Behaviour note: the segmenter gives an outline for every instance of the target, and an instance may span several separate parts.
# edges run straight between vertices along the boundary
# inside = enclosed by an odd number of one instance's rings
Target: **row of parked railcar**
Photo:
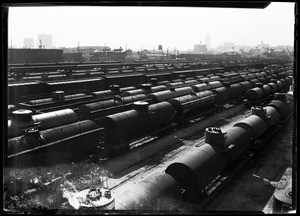
[[[45,94],[49,94],[55,91],[65,91],[77,89],[83,91],[85,90],[92,91],[108,90],[110,85],[115,84],[125,87],[150,82],[151,78],[156,78],[160,81],[178,79],[180,75],[184,75],[187,77],[194,77],[209,74],[215,74],[221,71],[227,71],[226,67],[220,67],[217,65],[211,65],[207,66],[201,65],[201,70],[199,64],[194,63],[190,63],[188,68],[185,66],[177,67],[177,69],[170,67],[165,71],[149,68],[147,72],[138,69],[132,73],[114,73],[102,75],[98,74],[97,77],[74,77],[70,80],[53,81],[49,80],[42,81],[28,80],[26,82],[12,83],[8,83],[8,104],[15,104],[26,101],[29,98],[33,96]],[[56,71],[49,73],[49,76],[57,77],[64,76],[61,71]],[[244,69],[248,67],[252,67],[256,66],[249,63],[249,65],[236,65],[236,69]],[[95,71],[89,73],[100,73],[96,67]],[[261,69],[264,65],[263,64],[259,64]],[[36,76],[33,72],[32,76]]]
[[[103,139],[105,148],[114,153],[118,153],[124,150],[128,150],[130,142],[147,134],[155,132],[167,127],[170,127],[175,117],[182,117],[184,118],[207,109],[217,109],[229,102],[240,100],[250,86],[242,82],[231,85],[227,83],[224,87],[218,80],[204,85],[210,88],[215,87],[214,89],[208,90],[202,90],[188,94],[192,91],[192,87],[185,87],[176,89],[177,93],[175,95],[173,90],[168,90],[149,94],[145,99],[152,101],[151,106],[148,102],[142,101],[131,103],[131,106],[112,106],[113,109],[117,107],[124,109],[116,113],[116,108],[113,114],[110,114],[109,108],[104,108],[105,104],[90,104],[81,109],[80,115],[71,110],[56,111],[51,113],[33,115],[27,111],[13,111],[13,116],[9,124],[11,133],[20,132],[21,134],[14,134],[10,137],[19,136],[8,140],[12,150],[10,157],[12,161],[23,161],[22,157],[28,161],[32,161],[32,155],[41,154],[46,155],[35,162],[42,163],[51,162],[47,154],[55,155],[55,151],[60,152],[64,145],[71,145],[72,142],[75,149],[81,149],[84,153],[96,147],[95,142],[99,144],[101,136]],[[92,144],[88,144],[82,145],[82,137],[93,140]],[[41,139],[49,133],[53,134],[53,139]],[[106,103],[115,105],[114,101],[106,101]],[[179,91],[186,92],[182,95],[178,94]],[[93,133],[87,133],[89,127]],[[72,149],[70,149],[70,155],[76,155],[76,153],[72,154]],[[82,122],[86,122],[86,126],[82,126]],[[48,157],[47,161],[42,160]],[[19,120],[23,122],[21,126]],[[104,127],[104,131],[99,129]],[[57,144],[61,146],[56,148]]]
[[[273,79],[270,80],[271,82],[264,85],[260,83],[258,79],[252,79],[238,83],[232,84],[227,82],[213,81],[184,87],[174,88],[168,82],[164,85],[153,86],[146,84],[141,86],[140,90],[133,87],[121,88],[113,85],[111,90],[94,92],[87,95],[82,93],[66,96],[61,92],[55,92],[52,98],[36,100],[31,100],[18,108],[27,109],[34,108],[30,110],[45,109],[51,108],[51,104],[60,104],[60,108],[72,108],[73,105],[76,105],[76,112],[80,120],[85,119],[98,120],[107,115],[126,111],[132,108],[132,103],[136,101],[146,101],[151,104],[165,101],[169,101],[176,110],[175,116],[181,118],[185,118],[201,109],[205,110],[214,107],[218,107],[225,103],[235,100],[244,99],[244,95],[252,103],[258,103],[262,100],[272,99],[268,97],[278,91],[282,91],[287,92],[291,82],[291,77],[279,80]],[[16,131],[15,134],[19,134],[26,129],[23,125],[19,128],[18,124],[18,120],[11,119],[8,128],[8,138],[15,136],[9,131]],[[265,95],[264,89],[270,90]],[[94,101],[100,98],[102,101]],[[15,111],[11,107],[10,112]],[[49,113],[49,119],[53,119]],[[262,97],[259,93],[264,93]],[[171,87],[168,91],[167,86]],[[48,116],[45,112],[44,116]],[[274,74],[275,77],[279,76]],[[254,86],[260,86],[261,88]]]
[[[199,62],[179,62],[171,63],[173,62],[158,63],[152,62],[154,63],[132,64],[124,64],[120,63],[114,64],[95,64],[89,65],[87,64],[84,66],[88,69],[83,69],[84,67],[80,65],[62,66],[62,68],[55,71],[51,71],[51,67],[45,66],[44,71],[42,66],[34,67],[26,67],[28,68],[20,67],[16,68],[12,67],[9,69],[8,80],[10,82],[14,82],[47,81],[52,81],[63,80],[99,77],[106,75],[117,74],[122,74],[145,73],[145,74],[158,73],[168,71],[177,71],[189,69],[206,68]],[[56,64],[54,67],[55,68],[59,67]],[[215,65],[210,65],[210,67],[215,67]]]
[[[190,94],[186,93],[192,89],[189,87],[180,88],[184,95],[174,95],[171,90],[148,94],[148,98],[152,99],[156,103],[149,105],[146,102],[138,104],[136,104],[134,109],[106,116],[93,119],[98,125],[105,128],[105,132],[104,143],[106,148],[115,151],[115,149],[125,148],[129,148],[128,142],[129,142],[135,137],[143,136],[144,135],[168,126],[174,120],[185,120],[200,113],[220,109],[226,104],[242,100],[243,96],[247,95],[250,86],[239,83],[236,84],[227,85],[215,88],[211,90],[206,90]],[[273,92],[284,91],[282,87]]]
[[[32,109],[39,110],[46,106],[45,100],[50,102],[47,105],[47,111],[54,110],[57,105],[57,109],[61,109],[71,104],[76,107],[83,103],[84,101],[99,100],[106,99],[101,97],[102,91],[104,95],[111,90],[96,91],[99,93],[99,96],[92,93],[90,89],[94,89],[97,84],[97,80],[88,80],[88,83],[78,81],[70,82],[46,84],[51,89],[57,89],[57,90],[45,95],[40,96],[36,95],[33,97],[27,97],[27,102],[21,103],[20,108]],[[153,87],[159,85],[164,85],[168,87],[168,88],[173,87],[177,88],[185,86],[191,86],[198,83],[213,81],[217,80],[223,82],[228,82],[231,84],[242,81],[256,78],[264,83],[272,78],[277,78],[281,73],[277,74],[273,71],[262,72],[256,71],[249,71],[227,72],[223,73],[219,72],[215,74],[210,74],[207,71],[201,75],[197,75],[196,77],[188,77],[191,71],[182,71],[178,78],[171,83],[168,81],[158,81],[154,84],[152,80],[159,80],[155,77],[150,80],[152,87],[153,91],[157,91],[159,87]],[[139,75],[135,75],[133,76],[127,76],[125,80],[123,76],[121,78],[118,76],[106,83],[112,85],[120,83],[128,83],[124,86],[128,86],[131,82],[137,85],[133,88],[139,88],[143,87],[139,84],[138,79],[140,79]],[[61,95],[64,90],[64,95],[68,95],[66,97],[62,97],[64,101],[61,101],[50,99],[56,96],[58,90]],[[82,86],[82,88],[77,90],[77,92],[81,92],[81,94],[76,94],[72,95],[71,93],[75,91],[78,85]],[[131,95],[137,94],[141,90],[136,90],[130,89],[134,91],[127,93]],[[16,95],[18,92],[13,92],[13,88],[8,90],[12,90],[11,95]],[[32,104],[31,101],[39,101],[39,103]],[[39,84],[39,87],[43,86],[45,84]],[[267,74],[273,74],[271,76]],[[64,87],[68,85],[68,88]],[[77,105],[77,101],[79,101]]]
[[[260,72],[255,71],[247,72],[226,72],[223,74],[219,73],[218,76],[213,75],[209,73],[206,77],[202,76],[197,76],[195,80],[193,77],[186,78],[185,75],[180,75],[180,79],[174,80],[170,83],[169,81],[162,81],[158,82],[156,78],[152,78],[151,83],[151,88],[149,84],[127,87],[118,89],[113,85],[111,86],[111,90],[106,90],[94,92],[81,92],[70,94],[70,92],[66,93],[62,91],[56,91],[50,96],[45,95],[41,98],[33,99],[28,99],[28,101],[23,103],[19,103],[18,108],[45,111],[49,111],[61,109],[71,107],[69,108],[74,108],[78,107],[82,104],[91,102],[99,100],[103,100],[107,99],[116,95],[127,96],[132,96],[138,94],[146,94],[159,91],[166,90],[166,88],[177,88],[187,86],[191,86],[196,93],[197,91],[198,85],[201,89],[204,84],[205,83],[217,80],[223,83],[227,82],[230,84],[234,84],[238,82],[245,81],[244,85],[248,83],[244,80],[253,80],[252,83],[262,82],[264,84],[269,81],[273,78],[283,78],[285,72],[275,73],[271,71],[264,72]],[[75,93],[75,90],[71,91]],[[176,93],[177,91],[173,92]]]
[[[115,210],[156,210],[160,202],[167,199],[171,204],[174,200],[174,204],[180,200],[182,201],[195,202],[207,197],[206,188],[215,178],[228,168],[234,164],[256,140],[260,138],[267,132],[273,129],[275,125],[281,124],[291,116],[292,108],[292,103],[286,99],[286,95],[276,95],[274,100],[265,107],[252,107],[252,112],[250,116],[239,122],[226,132],[219,128],[213,127],[206,128],[205,133],[205,141],[201,146],[196,148],[191,152],[168,166],[164,172],[160,173],[155,173],[139,182],[132,187],[116,195]]]

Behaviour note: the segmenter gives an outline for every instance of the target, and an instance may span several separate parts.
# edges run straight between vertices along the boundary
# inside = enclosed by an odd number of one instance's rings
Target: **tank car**
[[[255,85],[261,82],[259,80],[255,78],[256,79],[251,79],[249,80],[251,83],[253,87],[257,86]]]
[[[133,86],[127,86],[129,87],[124,87],[120,88],[120,93],[127,91],[135,90],[137,88]]]
[[[231,85],[227,83],[222,84],[225,86],[217,88],[216,89],[212,89],[213,93],[215,93],[217,96],[218,105],[223,105],[227,103],[241,99],[243,94],[243,90],[241,86],[238,84],[233,84]]]
[[[10,138],[22,135],[25,131],[25,129],[29,128],[35,125],[39,125],[40,130],[42,130],[67,124],[73,123],[79,120],[75,112],[71,109],[64,109],[62,110],[40,114],[36,114],[34,115],[32,111],[28,110],[17,110],[12,112],[12,119],[8,119],[8,138]]]
[[[111,115],[117,113],[126,111],[132,109],[132,103],[136,101],[148,101],[147,96],[144,94],[138,94],[140,95],[136,95],[124,97],[115,97],[114,99],[103,101],[98,102],[90,104],[83,105],[78,109],[77,114],[78,115],[80,120],[89,119],[96,121],[98,121],[102,118],[108,115]]]
[[[129,144],[130,140],[133,140],[148,133],[156,131],[161,129],[170,125],[175,113],[172,105],[167,102],[163,102],[150,105],[146,102],[134,102],[134,109],[119,113],[107,116],[99,120],[100,121],[94,120],[98,125],[105,128],[104,143],[108,150],[112,151],[112,153],[117,153],[121,151],[129,149]]]
[[[252,83],[249,81],[242,81],[244,82],[240,82],[239,84],[241,87],[243,91],[243,95],[245,95],[248,90],[252,88]]]
[[[146,91],[143,89],[134,89],[136,90],[125,91],[122,93],[121,94],[122,97],[131,96],[141,94],[146,94]]]
[[[181,97],[173,98],[168,101],[174,107],[175,111],[175,116],[178,118],[186,118],[192,115],[200,113],[208,110],[217,105],[217,97],[212,91],[206,90],[207,91],[202,91],[200,92],[182,96]]]
[[[210,78],[206,77],[202,77],[204,78],[198,78],[199,83],[205,83],[210,82]]]
[[[293,102],[287,99],[288,97],[286,93],[275,93],[274,98],[268,105],[269,106],[273,107],[278,111],[279,115],[279,122],[283,122],[287,119],[289,119],[289,118],[292,114],[291,109],[292,111]]]
[[[197,92],[201,92],[202,91],[214,89],[222,86],[222,85],[220,81],[212,81],[214,82],[210,82],[198,84],[191,86],[193,90],[193,91]]]
[[[270,99],[272,95],[273,94],[271,94],[273,90],[270,85],[265,84],[265,85],[261,83],[257,83],[255,88],[249,89],[246,93],[246,97],[247,101],[246,105],[248,105],[253,106],[251,105],[256,105],[264,101],[266,101]]]
[[[80,119],[84,118],[93,119],[93,113],[99,110],[105,110],[109,108],[117,106],[122,104],[121,98],[119,98],[115,97],[117,98],[101,101],[96,102],[82,105],[78,108],[77,112],[76,112],[79,118]]]
[[[156,92],[164,91],[168,89],[165,85],[155,85],[157,86],[152,86],[151,88],[151,92],[155,93]]]
[[[179,196],[180,196],[182,192],[180,187],[176,180],[173,177],[166,173],[154,173],[145,179],[139,182],[132,187],[116,195],[115,206],[115,210],[151,210],[156,209],[155,206],[158,205],[159,199],[173,198],[173,200],[177,200]]]
[[[171,88],[168,90],[152,93],[147,96],[150,99],[154,102],[156,103],[159,102],[167,101],[172,98],[178,97],[189,94],[194,91],[193,90],[191,87],[183,87],[181,88],[176,88],[178,89]]]
[[[93,95],[95,98],[103,100],[106,99],[114,97],[115,95],[119,95],[121,92],[121,90],[119,86],[117,85],[111,85],[109,90],[105,90],[93,92],[90,94]]]
[[[8,140],[8,148],[7,157],[9,166],[17,167],[32,166],[51,165],[68,161],[71,159],[78,158],[84,154],[97,147],[99,143],[101,133],[101,129],[93,121],[88,120],[82,121],[41,131],[33,128],[26,131],[26,133],[22,136],[13,138]]]

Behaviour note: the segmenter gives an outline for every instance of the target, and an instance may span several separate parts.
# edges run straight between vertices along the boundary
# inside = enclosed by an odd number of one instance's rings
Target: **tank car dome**
[[[33,112],[31,110],[27,110],[19,109],[21,110],[16,110],[12,112],[12,115],[14,119],[21,121],[31,121]]]

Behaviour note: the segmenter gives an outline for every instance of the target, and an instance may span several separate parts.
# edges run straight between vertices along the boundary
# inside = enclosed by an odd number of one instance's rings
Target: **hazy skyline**
[[[178,7],[112,7],[90,6],[58,6],[36,7],[10,7],[8,17],[8,45],[12,45],[19,48],[23,47],[23,38],[34,38],[36,48],[38,43],[37,39],[37,35],[42,34],[52,34],[53,46],[60,47],[77,47],[79,42],[81,47],[90,45],[101,46],[105,44],[113,49],[126,46],[132,50],[149,49],[157,48],[159,44],[163,45],[163,50],[175,48],[181,50],[192,50],[194,45],[200,43],[205,44],[205,38],[208,32],[210,36],[210,47],[215,48],[225,42],[233,42],[237,45],[246,45],[255,46],[261,43],[261,41],[272,46],[283,45],[293,46],[294,40],[294,2],[287,3],[273,2],[266,8],[262,9],[212,8]]]

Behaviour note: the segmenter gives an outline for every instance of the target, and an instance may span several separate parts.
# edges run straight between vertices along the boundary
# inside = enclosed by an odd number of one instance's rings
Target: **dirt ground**
[[[291,121],[285,125],[271,138],[266,146],[248,162],[242,170],[238,172],[234,179],[210,204],[205,207],[205,210],[221,212],[232,211],[261,212],[272,195],[274,191],[275,187],[265,182],[260,178],[253,176],[253,174],[269,180],[272,182],[278,182],[288,167],[292,167],[292,121]]]

